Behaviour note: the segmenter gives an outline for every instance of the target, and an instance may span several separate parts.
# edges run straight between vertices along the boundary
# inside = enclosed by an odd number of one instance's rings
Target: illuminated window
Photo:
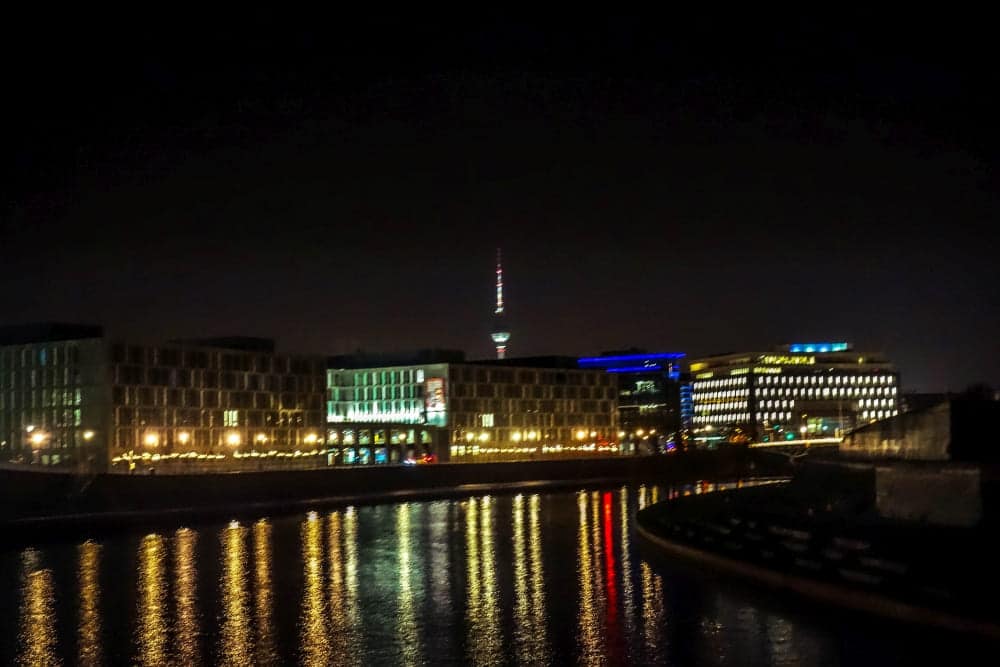
[[[234,427],[239,425],[238,420],[238,411],[234,410],[225,410],[224,413],[224,426],[229,427]]]

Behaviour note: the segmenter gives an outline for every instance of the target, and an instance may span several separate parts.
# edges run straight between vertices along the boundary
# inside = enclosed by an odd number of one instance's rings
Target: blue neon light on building
[[[848,343],[844,342],[824,342],[820,343],[794,343],[790,345],[790,352],[795,353],[816,353],[839,352],[848,350]]]
[[[663,369],[662,365],[656,364],[645,366],[617,366],[605,369],[609,373],[629,373],[658,371]]]
[[[640,354],[609,356],[578,358],[579,365],[584,366],[612,367],[621,362],[645,362],[649,360],[657,360],[662,359],[677,360],[686,357],[685,353],[652,353],[648,354]]]

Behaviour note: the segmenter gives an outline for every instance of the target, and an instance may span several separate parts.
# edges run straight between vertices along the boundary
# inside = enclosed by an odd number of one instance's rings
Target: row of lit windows
[[[817,397],[855,399],[870,396],[895,396],[897,392],[897,387],[803,387],[787,388],[783,387],[773,388],[758,388],[758,394],[763,397]]]
[[[693,417],[694,423],[732,423],[749,422],[750,418],[750,413],[744,412],[737,412],[718,415],[700,415]]]
[[[747,380],[746,376],[741,376],[737,377],[731,377],[722,379],[705,381],[697,381],[692,384],[695,389],[707,389],[729,387],[743,386],[747,384]]]
[[[742,401],[734,401],[722,403],[701,404],[696,406],[696,410],[702,412],[716,412],[725,411],[743,408],[744,409],[748,407],[748,402],[744,400]]]
[[[862,419],[882,419],[898,415],[898,410],[873,410],[869,411],[865,410],[861,414]]]
[[[859,401],[858,406],[860,408],[864,408],[893,407],[894,403],[894,399],[886,399],[866,399]]]
[[[795,400],[768,400],[766,401],[760,401],[759,406],[763,408],[791,408],[795,406]]]
[[[793,376],[779,375],[765,375],[758,378],[759,384],[766,385],[804,384],[853,385],[869,385],[873,384],[888,385],[895,384],[895,376],[889,375],[878,376],[866,375],[828,375],[824,376],[814,375],[809,376],[797,375]]]
[[[715,399],[724,398],[745,397],[749,395],[749,388],[741,388],[739,389],[735,389],[722,391],[700,392],[693,393],[693,400],[696,402]]]
[[[758,422],[763,421],[792,420],[792,412],[759,412],[755,414]]]

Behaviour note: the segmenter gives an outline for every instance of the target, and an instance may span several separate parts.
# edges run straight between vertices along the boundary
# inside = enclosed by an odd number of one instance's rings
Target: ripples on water
[[[673,488],[633,487],[550,494],[521,494],[343,509],[194,529],[188,528],[3,553],[0,602],[3,664],[279,665],[442,664],[835,664],[841,662],[893,662],[907,655],[892,636],[871,638],[814,617],[801,618],[767,602],[763,593],[731,592],[730,587],[646,561],[636,549],[631,518],[637,509],[661,499],[714,490],[714,484]]]

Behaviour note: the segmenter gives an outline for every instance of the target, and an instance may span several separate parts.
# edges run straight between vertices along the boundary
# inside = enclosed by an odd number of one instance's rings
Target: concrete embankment
[[[994,607],[1000,588],[994,572],[1000,550],[993,543],[994,526],[982,522],[974,527],[903,521],[877,513],[874,469],[861,466],[821,466],[803,471],[787,485],[753,488],[678,499],[649,507],[637,514],[638,533],[645,543],[668,558],[694,563],[698,568],[745,579],[757,585],[837,606],[909,623],[917,623],[1000,640],[1000,616]]]
[[[433,464],[413,466],[376,466],[309,470],[176,475],[99,475],[87,478],[66,474],[20,470],[0,470],[1,524],[11,529],[63,526],[84,523],[132,522],[166,516],[215,515],[252,510],[277,510],[327,503],[392,501],[524,488],[556,488],[583,484],[637,481],[676,482],[683,481],[732,479],[749,475],[782,473],[772,460],[740,450],[696,452],[667,456],[621,457],[472,464]]]

